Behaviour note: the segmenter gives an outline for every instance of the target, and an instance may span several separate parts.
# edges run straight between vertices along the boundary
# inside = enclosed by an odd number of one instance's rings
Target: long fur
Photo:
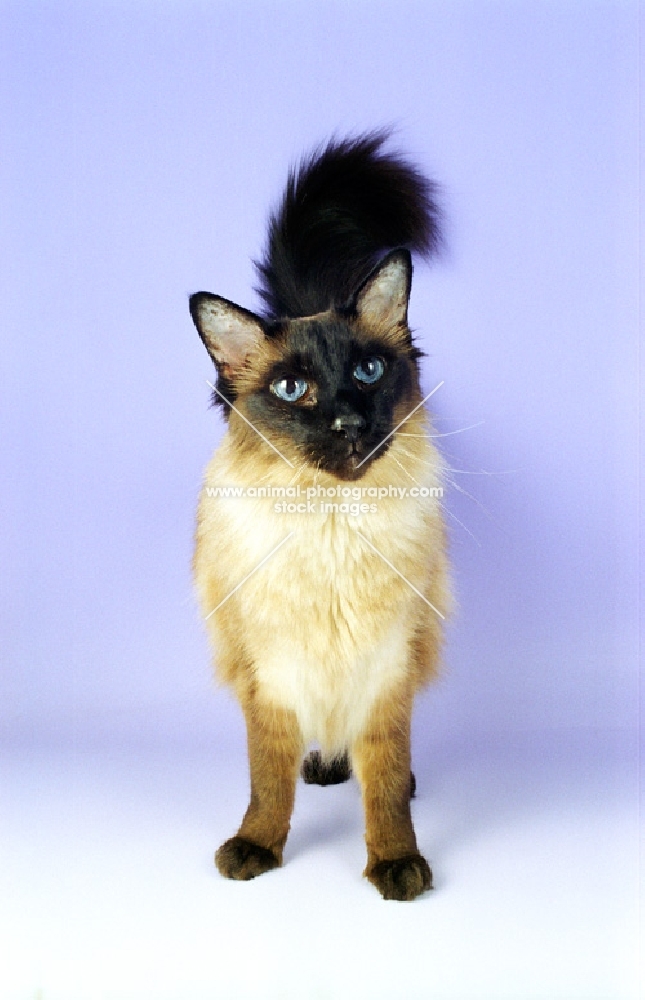
[[[250,804],[239,829],[216,853],[216,864],[224,876],[244,881],[281,864],[303,755],[313,741],[320,745],[322,769],[308,771],[317,780],[342,759],[346,778],[351,767],[361,786],[366,821],[367,875],[385,898],[412,899],[431,886],[431,870],[418,849],[410,812],[410,723],[414,694],[436,674],[445,615],[451,605],[440,503],[417,498],[438,496],[442,463],[429,437],[417,359],[406,317],[412,269],[409,250],[429,254],[440,242],[434,186],[406,161],[381,149],[388,134],[382,131],[329,144],[311,155],[289,179],[281,208],[270,222],[267,254],[258,267],[267,314],[261,318],[219,296],[200,291],[189,303],[195,324],[235,405],[228,414],[228,430],[208,467],[199,505],[194,562],[195,580],[221,679],[235,690],[246,718],[251,782]],[[380,497],[369,512],[331,504],[310,513],[279,508],[255,489],[264,484],[286,491],[295,487],[345,491],[354,483]],[[275,388],[300,380],[306,394],[285,402]],[[382,382],[365,383],[363,364],[380,361]],[[236,499],[221,494],[220,487],[239,487],[247,493]],[[385,485],[396,489],[396,496],[378,492]],[[411,496],[408,490],[415,485],[426,492]],[[396,431],[405,420],[406,436]]]
[[[440,215],[436,200],[436,186],[401,156],[382,151],[390,132],[382,129],[357,137],[332,141],[303,160],[298,170],[290,172],[280,209],[270,217],[267,247],[263,260],[255,263],[261,282],[258,291],[265,303],[268,319],[309,316],[333,307],[342,308],[385,251],[399,246],[429,257],[440,245]]]

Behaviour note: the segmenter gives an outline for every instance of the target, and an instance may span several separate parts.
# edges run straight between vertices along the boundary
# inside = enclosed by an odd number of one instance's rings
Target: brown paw
[[[347,753],[342,756],[326,760],[322,756],[320,751],[311,751],[302,764],[301,773],[305,783],[323,785],[337,784],[347,781],[351,775],[351,769]]]
[[[418,853],[396,859],[379,861],[364,872],[367,877],[376,887],[385,899],[404,900],[412,900],[425,891],[432,888],[432,873],[425,859]]]
[[[263,873],[280,865],[280,861],[272,850],[262,847],[239,836],[235,836],[224,843],[217,851],[215,855],[215,862],[219,871],[224,877],[237,880],[249,880]]]

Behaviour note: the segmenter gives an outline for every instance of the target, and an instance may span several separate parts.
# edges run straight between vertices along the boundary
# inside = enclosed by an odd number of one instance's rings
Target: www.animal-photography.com
[[[1,738],[2,858],[0,1000],[635,1000],[639,995],[638,351],[639,5],[636,1],[392,0],[123,0],[0,2],[4,325]]]

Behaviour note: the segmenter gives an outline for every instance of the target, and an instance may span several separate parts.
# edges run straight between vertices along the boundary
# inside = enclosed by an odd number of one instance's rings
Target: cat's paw
[[[260,846],[242,837],[235,836],[224,843],[217,851],[215,855],[215,863],[220,873],[226,878],[238,880],[249,880],[267,871],[280,866],[280,861],[272,850]]]
[[[369,880],[379,891],[384,899],[405,900],[412,900],[425,891],[432,888],[432,873],[428,864],[421,854],[416,853],[396,859],[379,861],[366,869],[365,874]]]

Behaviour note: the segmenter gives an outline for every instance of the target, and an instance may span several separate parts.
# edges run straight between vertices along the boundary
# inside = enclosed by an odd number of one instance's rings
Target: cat
[[[207,469],[198,507],[194,568],[196,588],[214,650],[218,676],[235,691],[246,720],[251,790],[250,803],[237,834],[218,848],[215,861],[222,876],[246,881],[282,864],[299,772],[307,781],[328,784],[356,775],[364,803],[367,862],[364,874],[386,899],[411,900],[432,886],[431,868],[418,849],[411,818],[410,723],[414,694],[435,675],[450,594],[441,503],[441,460],[431,441],[419,380],[418,357],[407,322],[413,251],[427,256],[438,248],[441,237],[435,185],[404,158],[385,149],[389,134],[383,130],[328,141],[291,171],[279,209],[270,217],[266,252],[257,267],[264,312],[260,315],[205,291],[190,296],[190,314],[218,372],[214,395],[228,421],[227,431]]]

